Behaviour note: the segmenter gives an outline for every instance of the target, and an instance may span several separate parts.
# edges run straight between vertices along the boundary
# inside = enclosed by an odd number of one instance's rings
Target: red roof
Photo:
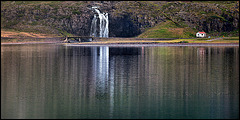
[[[204,32],[197,32],[201,34],[207,34]]]

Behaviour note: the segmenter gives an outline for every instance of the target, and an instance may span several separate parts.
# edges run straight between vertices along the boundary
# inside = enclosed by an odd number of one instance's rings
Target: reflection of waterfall
[[[97,9],[96,8],[98,7],[93,7],[91,8],[95,10],[96,13],[97,11],[97,16],[95,13],[93,18],[92,21],[90,33],[90,36],[99,37],[106,37],[108,38],[109,37],[108,33],[109,35],[109,30],[108,28],[109,24],[108,17],[108,13],[102,13]],[[98,27],[97,22],[98,23],[99,23],[99,28],[99,31],[97,27]],[[98,19],[99,17],[99,22]]]
[[[100,47],[100,51],[99,62],[99,79],[100,77],[99,81],[101,85],[101,89],[105,89],[105,85],[107,85],[108,78],[109,68],[109,48],[107,47]]]
[[[109,112],[110,117],[113,117],[114,103],[114,61],[111,62],[109,56],[110,54],[109,47],[92,47],[92,51],[91,53],[92,57],[93,69],[93,75],[91,76],[96,76],[92,79],[96,82],[96,95],[99,96],[104,96],[108,94],[104,94],[109,92],[110,98],[109,104],[110,104],[109,108],[110,110],[110,114]],[[100,98],[101,100],[101,97],[97,97],[98,99]],[[111,63],[111,64],[108,63],[112,62]]]
[[[109,72],[109,47],[102,47],[96,48],[98,47],[94,47],[93,46],[91,55],[92,53],[93,71],[93,76],[95,76],[94,80],[96,81],[96,89],[100,94],[98,95],[103,95],[107,92],[106,89],[108,89]]]

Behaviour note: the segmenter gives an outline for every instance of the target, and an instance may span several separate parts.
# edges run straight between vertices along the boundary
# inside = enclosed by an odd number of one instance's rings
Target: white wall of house
[[[196,33],[196,37],[206,37],[206,34],[202,33],[198,33],[200,32]]]

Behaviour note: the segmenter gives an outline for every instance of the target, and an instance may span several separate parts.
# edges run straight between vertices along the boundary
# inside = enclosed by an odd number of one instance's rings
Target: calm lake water
[[[59,44],[26,44],[24,45],[1,45],[1,118],[83,118],[89,118],[93,119],[104,118],[108,119],[117,118],[134,119],[143,118],[192,119],[196,118],[200,119],[204,118],[217,119],[233,118],[235,119],[239,118],[239,46],[234,46],[223,47],[217,46],[187,46],[135,47],[119,47],[97,46],[93,47],[73,46],[66,46]]]

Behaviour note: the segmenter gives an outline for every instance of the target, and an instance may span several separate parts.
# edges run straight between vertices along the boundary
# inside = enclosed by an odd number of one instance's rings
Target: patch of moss
[[[34,21],[30,24],[32,25],[33,25],[33,26],[38,24],[38,22]]]
[[[227,21],[224,17],[217,15],[213,15],[209,17],[213,18],[217,18],[221,19],[221,20],[226,22]]]
[[[72,34],[68,33],[68,32],[63,30],[59,28],[56,28],[60,33],[62,36],[75,36]]]
[[[80,11],[76,10],[75,10],[71,13],[74,14],[80,15],[82,13]]]

